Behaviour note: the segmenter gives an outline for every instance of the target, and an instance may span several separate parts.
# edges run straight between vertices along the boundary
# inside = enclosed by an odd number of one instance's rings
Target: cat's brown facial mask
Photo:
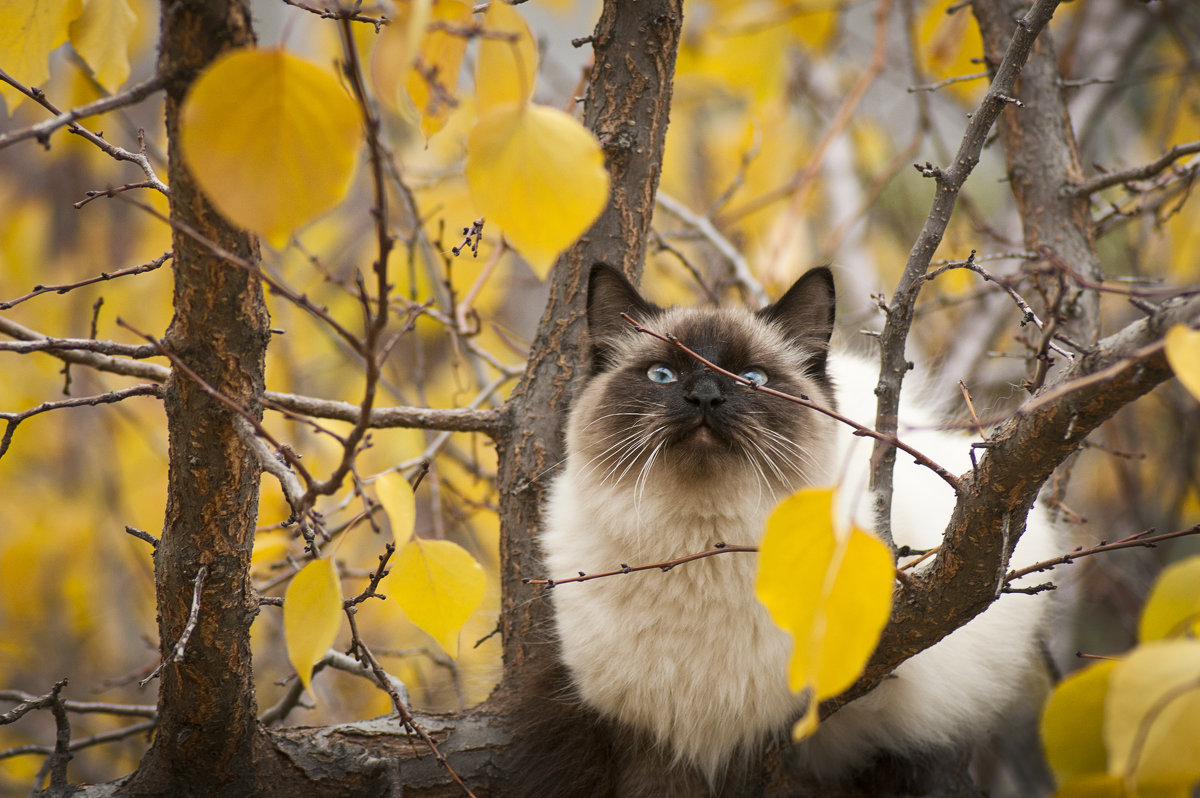
[[[828,403],[831,395],[825,360],[833,322],[834,297],[831,273],[825,267],[808,272],[776,303],[754,314],[741,308],[662,309],[643,299],[618,271],[599,263],[590,272],[588,302],[590,352],[588,380],[572,418],[572,435],[586,448],[589,461],[606,479],[645,478],[655,462],[671,469],[677,476],[698,477],[734,470],[776,490],[792,489],[809,481],[826,424],[810,410],[755,390],[711,369],[677,347],[634,330],[621,313],[661,333],[671,333],[690,348],[725,370],[774,389]]]

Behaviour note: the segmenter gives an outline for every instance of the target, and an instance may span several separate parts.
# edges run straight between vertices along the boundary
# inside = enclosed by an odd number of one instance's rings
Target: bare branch
[[[191,607],[187,621],[169,656],[163,659],[155,669],[149,675],[139,682],[139,686],[143,687],[157,676],[166,665],[181,662],[185,655],[188,642],[198,623],[203,585],[208,573],[208,565],[201,565],[198,570],[193,582],[194,586]]]
[[[157,725],[157,720],[148,720],[113,731],[102,733],[83,738],[78,738],[70,742],[68,749],[74,751],[93,746],[118,741],[136,735],[153,731]],[[55,747],[38,745],[24,745],[0,751],[0,759],[24,755],[51,755],[55,753]]]
[[[501,411],[491,409],[455,408],[443,409],[394,406],[371,408],[368,425],[373,428],[409,428],[432,429],[460,432],[480,432],[494,437],[499,431]],[[356,423],[361,416],[361,407],[347,402],[318,399],[301,395],[268,391],[264,395],[264,406],[270,409],[291,412],[308,416]]]
[[[99,702],[86,702],[63,700],[64,707],[67,711],[82,714],[104,714],[116,716],[152,718],[157,717],[157,708],[153,705],[137,705],[115,704]],[[18,690],[0,690],[0,701],[14,701],[28,703],[35,703],[46,698],[45,696],[40,697]],[[0,715],[0,725],[7,722],[6,715]]]
[[[1049,21],[1060,0],[1039,0],[1018,22],[1011,43],[987,93],[968,124],[958,151],[950,165],[935,172],[937,188],[931,208],[921,231],[911,250],[896,290],[886,309],[886,321],[880,338],[881,352],[880,379],[876,389],[878,400],[875,428],[886,436],[897,430],[900,392],[904,375],[910,367],[905,355],[905,346],[922,280],[945,232],[962,186],[976,165],[989,132],[1013,91],[1016,79],[1030,54],[1037,36]],[[871,486],[875,499],[876,531],[890,545],[892,480],[895,452],[885,441],[877,441],[873,452]]]
[[[711,549],[677,558],[656,563],[631,566],[624,564],[617,570],[587,574],[580,572],[577,576],[559,579],[523,579],[524,584],[553,588],[557,585],[580,582],[649,570],[668,571],[681,564],[725,553],[756,553],[760,550],[757,546],[729,545],[720,542]]]
[[[145,81],[128,88],[123,91],[65,111],[57,111],[44,100],[44,95],[39,100],[40,91],[31,89],[27,91],[7,76],[1,78],[40,103],[56,114],[55,117],[22,129],[0,135],[0,149],[26,139],[35,138],[47,147],[50,134],[64,126],[73,125],[77,120],[136,104],[163,87],[165,80],[158,74]]]
[[[102,103],[111,103],[104,110],[110,110],[137,102],[163,87],[165,81],[156,77],[119,95],[102,99],[74,111],[63,111],[50,102],[42,90],[25,86],[0,68],[0,80],[12,86],[57,116],[42,125],[51,125],[46,132],[25,134],[25,131],[17,131],[5,137],[0,137],[0,147],[23,138],[36,137],[47,146],[49,133],[65,124],[69,130],[85,138],[114,159],[133,163],[141,168],[151,186],[165,195],[169,194],[169,189],[158,177],[144,152],[134,153],[110,143],[101,136],[81,126],[73,120],[99,112],[95,110],[85,113],[77,112]],[[58,119],[71,117],[61,124],[57,124]]]
[[[1200,141],[1176,145],[1157,159],[1145,165],[1100,175],[1075,186],[1066,188],[1064,192],[1077,197],[1087,196],[1112,186],[1137,180],[1144,180],[1154,177],[1185,155],[1200,153]]]
[[[657,204],[702,234],[730,264],[737,282],[747,294],[751,306],[756,308],[765,306],[767,302],[766,293],[757,279],[753,275],[745,258],[718,230],[708,217],[697,215],[680,202],[659,190],[655,198]]]
[[[0,311],[7,310],[25,301],[41,294],[51,292],[63,294],[80,287],[125,276],[140,274],[158,269],[168,260],[172,257],[172,253],[168,252],[147,263],[111,272],[102,272],[99,276],[82,280],[72,283],[57,285],[37,285],[27,294],[10,301],[0,302]]]
[[[20,423],[33,416],[54,410],[73,407],[92,406],[115,403],[134,396],[148,396],[161,397],[162,386],[143,384],[94,396],[73,398],[42,403],[33,408],[19,412],[0,412],[0,419],[6,422],[5,430],[0,439],[0,459],[6,454],[10,446],[17,427]]]
[[[76,348],[66,349],[45,348],[45,351],[64,362],[89,366],[97,370],[159,382],[165,382],[170,374],[170,369],[159,364],[139,362],[120,357],[112,357],[93,351],[84,351]],[[35,341],[54,340],[4,317],[0,317],[0,332],[21,341]]]
[[[1004,578],[1005,585],[1030,574],[1051,570],[1058,565],[1071,564],[1076,560],[1087,556],[1130,548],[1151,548],[1164,541],[1182,537],[1200,534],[1200,524],[1170,533],[1155,534],[1153,529],[1142,531],[1110,543],[1103,543],[1087,548],[1081,547],[1070,553],[1036,563],[1020,569],[1009,571]]]

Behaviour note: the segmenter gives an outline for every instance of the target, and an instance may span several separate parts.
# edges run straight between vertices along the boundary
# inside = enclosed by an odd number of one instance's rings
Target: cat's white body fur
[[[786,728],[799,708],[785,681],[791,643],[754,596],[756,554],[730,553],[684,564],[664,573],[656,570],[559,586],[554,592],[557,631],[565,661],[581,698],[604,714],[648,733],[716,782],[732,754]],[[830,776],[865,762],[880,750],[905,754],[959,744],[986,730],[1023,698],[1039,659],[1037,639],[1049,603],[1041,597],[1006,595],[962,629],[901,665],[879,688],[838,711],[800,749],[812,772]],[[715,543],[757,544],[774,503],[747,473],[720,475],[709,483],[677,480],[658,470],[641,480],[601,480],[590,472],[588,463],[572,461],[553,487],[541,543],[549,577],[560,578],[670,559],[708,549]],[[929,549],[938,544],[954,503],[953,491],[933,473],[901,455],[896,464],[892,530],[897,544]],[[870,529],[870,503],[866,488],[870,444],[841,424],[826,451],[812,451],[816,484],[837,484],[859,526]],[[968,436],[932,430],[936,421],[919,400],[902,405],[901,437],[955,474],[970,469]],[[855,356],[832,354],[829,363],[840,412],[869,425],[875,410],[876,365]],[[1051,526],[1036,508],[1012,560],[1025,565],[1058,553]],[[906,397],[919,393],[906,386]]]

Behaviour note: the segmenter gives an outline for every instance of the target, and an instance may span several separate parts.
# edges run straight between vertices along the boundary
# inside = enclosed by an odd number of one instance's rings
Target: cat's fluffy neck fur
[[[592,271],[588,321],[593,338],[592,374],[576,402],[568,428],[568,463],[553,488],[541,541],[548,575],[555,578],[677,558],[722,543],[756,545],[775,501],[803,485],[843,483],[842,495],[865,503],[867,447],[825,416],[791,405],[764,404],[745,388],[724,384],[712,410],[753,441],[743,446],[662,431],[686,423],[654,417],[653,397],[663,396],[662,414],[683,413],[703,400],[706,375],[673,358],[674,394],[640,383],[648,364],[674,357],[667,348],[614,322],[623,311],[698,346],[732,370],[763,366],[775,388],[812,397],[862,420],[873,410],[874,371],[857,358],[825,355],[832,322],[833,287],[827,271],[810,272],[779,303],[755,315],[743,310],[661,310],[645,302],[615,273]],[[785,733],[800,706],[785,682],[790,643],[754,596],[755,554],[732,553],[688,563],[664,573],[650,572],[562,586],[554,591],[556,630],[577,697],[602,715],[650,736],[678,763],[698,769],[712,787],[733,757],[751,755],[773,736]],[[1017,697],[1037,655],[1034,638],[1045,604],[1027,596],[1008,596],[963,630],[906,663],[881,688],[837,712],[800,754],[817,774],[837,773],[883,751],[910,753],[956,744],[1001,716]],[[897,544],[935,546],[953,503],[953,492],[926,472],[898,467],[893,526]],[[966,469],[967,441],[950,434],[921,432],[917,447],[952,469]],[[1033,520],[1020,549],[1022,561],[1054,551],[1046,523]],[[740,419],[763,419],[796,445],[787,447],[774,435],[736,427]],[[663,445],[638,448],[619,437],[624,423]],[[776,459],[772,464],[757,461],[760,453]]]

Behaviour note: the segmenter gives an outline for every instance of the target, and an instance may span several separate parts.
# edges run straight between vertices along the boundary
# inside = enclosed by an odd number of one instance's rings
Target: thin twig
[[[1154,161],[1141,166],[1107,173],[1087,180],[1075,186],[1064,189],[1064,192],[1077,197],[1087,196],[1112,186],[1137,180],[1145,180],[1157,175],[1183,156],[1200,152],[1200,141],[1176,145]]]
[[[1004,578],[1005,585],[1032,573],[1048,571],[1059,565],[1069,564],[1080,558],[1093,555],[1122,549],[1143,547],[1151,548],[1162,542],[1181,537],[1200,534],[1200,523],[1189,528],[1169,533],[1155,534],[1153,529],[1144,530],[1111,543],[1103,543],[1087,548],[1079,548],[1070,553],[1039,562],[1023,568],[1010,571]]]
[[[64,122],[70,131],[81,136],[115,159],[133,163],[140,167],[153,188],[168,196],[170,190],[158,177],[144,152],[134,153],[108,142],[101,136],[79,125],[74,119],[97,112],[93,110],[81,115],[77,112],[95,106],[106,106],[103,110],[110,110],[139,101],[160,88],[165,81],[156,77],[121,94],[102,99],[74,111],[64,112],[49,101],[42,90],[25,86],[0,68],[0,81],[6,82],[56,115],[55,119],[40,124],[50,126],[45,133],[27,133],[30,128],[0,137],[0,148],[21,138],[37,137],[47,147],[49,143],[49,133],[62,125],[56,124],[58,119],[76,115]]]
[[[64,294],[74,289],[100,282],[115,279],[121,277],[139,274],[155,270],[161,267],[167,260],[171,259],[173,253],[167,252],[147,263],[110,272],[102,272],[99,276],[88,278],[72,283],[57,285],[37,285],[28,293],[11,301],[0,302],[0,311],[7,310],[25,301],[44,293],[54,292],[60,294]]]
[[[6,422],[4,433],[0,438],[0,459],[7,453],[18,425],[29,418],[45,412],[67,408],[115,403],[134,396],[148,396],[161,397],[163,388],[159,385],[143,384],[99,395],[44,402],[30,409],[19,412],[0,412],[0,419]]]
[[[180,662],[185,657],[187,644],[199,621],[202,588],[208,573],[208,565],[201,565],[193,581],[193,593],[192,602],[188,618],[182,632],[173,647],[170,654],[160,662],[158,666],[149,675],[139,682],[139,687],[143,687],[160,674],[162,670],[166,665]]]
[[[550,588],[563,584],[581,582],[641,571],[652,570],[668,571],[681,564],[725,553],[755,553],[759,551],[758,546],[730,545],[719,543],[711,549],[673,559],[655,563],[632,566],[624,564],[618,569],[610,571],[587,574],[580,572],[577,576],[559,579],[522,579],[522,584],[542,586]]]
[[[733,270],[735,279],[747,295],[751,306],[757,308],[765,306],[767,302],[767,295],[761,284],[753,275],[745,258],[724,235],[722,235],[710,219],[693,212],[680,202],[659,190],[655,196],[655,202],[664,209],[701,233],[729,263]]]
[[[100,702],[86,702],[63,700],[63,706],[67,711],[79,714],[104,714],[116,716],[131,717],[153,718],[157,717],[157,708],[153,705],[138,705],[116,704]],[[35,703],[46,698],[46,696],[38,697],[20,690],[0,690],[0,701],[11,701],[27,703]],[[5,720],[6,715],[0,715],[0,726],[9,721]]]

